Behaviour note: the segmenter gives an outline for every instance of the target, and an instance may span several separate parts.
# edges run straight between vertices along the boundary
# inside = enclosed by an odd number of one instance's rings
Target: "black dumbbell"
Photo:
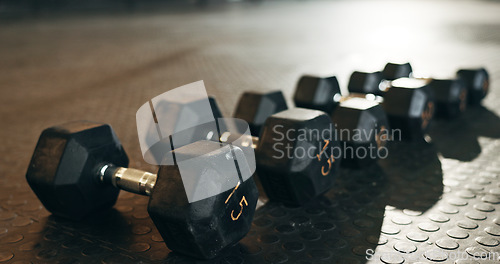
[[[489,84],[490,86],[489,78],[489,74],[485,68],[480,68],[476,69],[461,69],[457,71],[457,75],[464,83],[467,89],[468,93],[468,105],[478,105],[481,101],[487,94],[489,91]]]
[[[467,107],[468,96],[468,90],[465,85],[465,82],[460,78],[453,79],[428,79],[430,88],[433,91],[436,108],[436,117],[440,117],[449,118],[457,117],[465,111]]]
[[[198,166],[203,166],[204,170],[198,174],[194,172],[190,175],[181,175],[179,164],[161,165],[157,174],[126,168],[129,159],[110,125],[80,121],[49,128],[42,132],[30,163],[26,176],[28,183],[45,207],[55,215],[78,220],[114,205],[120,189],[139,194],[150,196],[148,211],[153,221],[168,247],[174,251],[198,258],[208,259],[214,257],[223,249],[237,242],[246,235],[251,225],[258,197],[258,190],[252,178],[242,179],[241,172],[249,168],[240,148],[218,142],[208,141],[198,141],[179,148],[173,151],[175,159],[189,166],[189,162],[197,162]],[[235,184],[229,188],[207,198],[190,202],[186,189],[202,189],[211,184],[215,185],[229,181]],[[217,163],[221,159],[238,164],[240,174],[236,175],[222,169]]]
[[[255,153],[257,169],[257,174],[261,180],[264,189],[271,200],[282,202],[289,205],[301,205],[330,189],[333,185],[338,172],[340,161],[339,144],[334,138],[335,129],[329,117],[321,111],[299,108],[295,108],[275,113],[275,102],[285,102],[283,95],[279,92],[270,92],[275,99],[270,101],[265,93],[251,92],[246,92],[240,98],[239,102],[247,106],[246,99],[253,100],[251,105],[259,105],[260,115],[268,117],[262,126],[260,138],[252,137],[252,147],[256,149]],[[239,113],[239,116],[248,123],[254,122],[253,113],[256,109],[249,109],[250,114]],[[231,141],[231,136],[227,136],[223,133],[221,137],[223,142]],[[240,112],[244,112],[245,108],[239,105],[235,108]]]
[[[411,76],[411,67],[408,63],[404,64],[398,64],[390,63],[385,67],[384,72],[373,72],[369,73],[356,71],[350,76],[348,87],[350,93],[372,94],[384,97],[382,105],[386,113],[392,129],[400,129],[402,139],[420,139],[424,138],[435,112],[435,107],[434,94],[428,80],[424,80],[401,77],[406,75]]]
[[[335,76],[325,78],[305,75],[301,77],[298,82],[293,99],[297,106],[324,111],[330,115],[336,127],[341,144],[344,151],[342,165],[350,167],[362,167],[367,166],[377,160],[381,156],[387,155],[387,153],[381,154],[380,152],[387,141],[391,139],[389,124],[385,113],[381,105],[374,100],[370,100],[358,95],[342,96],[339,84]]]
[[[489,89],[489,77],[487,72],[483,67],[478,69],[464,69],[458,70],[456,76],[448,79],[428,79],[430,83],[429,84],[434,94],[436,106],[436,115],[439,117],[456,117],[465,111],[468,105],[478,105],[487,94]]]
[[[458,116],[465,111],[467,104],[467,95],[471,88],[467,87],[465,80],[467,75],[468,79],[472,79],[476,76],[470,76],[482,72],[478,70],[464,70],[457,73],[457,78],[443,79],[435,79],[427,78],[430,88],[433,92],[436,109],[436,117],[447,117],[449,118]],[[410,63],[399,64],[393,63],[387,63],[382,72],[383,79],[388,80],[393,80],[406,77],[412,77],[412,68]],[[466,76],[462,77],[460,76],[460,72],[464,72]],[[380,84],[381,88],[384,89],[384,85]]]

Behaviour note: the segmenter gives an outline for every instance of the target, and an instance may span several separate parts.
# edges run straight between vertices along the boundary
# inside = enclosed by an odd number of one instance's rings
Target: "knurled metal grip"
[[[136,169],[120,167],[116,167],[112,165],[106,164],[99,169],[99,178],[101,182],[106,183],[110,183],[117,188],[130,192],[143,195],[150,195],[156,183],[157,175],[155,174]]]

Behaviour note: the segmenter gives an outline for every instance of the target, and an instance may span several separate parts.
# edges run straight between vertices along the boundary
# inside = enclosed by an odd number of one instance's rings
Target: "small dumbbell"
[[[339,143],[334,138],[335,128],[328,116],[321,111],[299,108],[295,108],[274,113],[276,102],[285,102],[283,95],[279,92],[270,92],[274,100],[269,100],[270,96],[266,93],[252,92],[245,92],[240,99],[240,104],[248,106],[248,108],[238,105],[236,109],[242,119],[249,123],[254,122],[255,105],[259,107],[260,115],[267,116],[262,126],[260,138],[253,137],[251,146],[255,149],[257,173],[268,196],[272,200],[278,201],[291,205],[300,205],[325,192],[332,187],[338,172],[340,162]],[[223,133],[221,137],[223,142],[230,141],[231,136],[227,136]],[[252,104],[247,104],[247,99],[252,100]],[[249,114],[244,114],[246,108]]]
[[[388,155],[385,153],[381,154],[382,148],[390,138],[389,132],[390,130],[386,115],[381,105],[374,100],[369,100],[362,96],[354,94],[346,96],[342,96],[339,84],[335,76],[325,78],[305,75],[301,77],[298,82],[293,99],[295,103],[298,107],[302,107],[321,110],[329,114],[339,133],[339,138],[344,150],[342,165],[353,167],[364,167],[375,161],[381,156]]]
[[[435,109],[434,94],[428,80],[422,80],[400,77],[407,74],[411,76],[411,66],[408,64],[390,64],[385,67],[385,73],[379,72],[368,73],[355,71],[350,77],[348,88],[349,92],[354,93],[371,94],[383,96],[383,100],[382,105],[387,115],[391,128],[400,130],[402,139],[422,139],[426,133],[434,115]],[[392,81],[385,81],[384,77],[390,80],[398,78]]]
[[[42,132],[30,163],[26,176],[28,183],[45,207],[55,215],[78,220],[114,205],[120,189],[139,194],[150,196],[148,211],[153,221],[168,247],[174,251],[198,258],[208,259],[214,257],[223,249],[237,242],[246,235],[251,225],[258,197],[257,188],[252,178],[242,178],[243,172],[251,173],[241,149],[234,146],[211,141],[198,141],[172,151],[178,164],[160,166],[158,174],[127,168],[128,158],[113,130],[109,125],[80,121],[49,128]],[[191,202],[193,198],[187,191],[188,187],[194,195],[207,189],[208,185],[214,190],[221,189],[213,196]],[[221,161],[238,165],[237,176],[220,165]],[[189,167],[191,163],[204,169],[199,171],[192,169],[181,175],[181,163]]]

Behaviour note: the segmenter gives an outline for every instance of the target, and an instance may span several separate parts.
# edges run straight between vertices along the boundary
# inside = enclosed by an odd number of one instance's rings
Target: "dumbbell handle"
[[[104,164],[99,170],[99,179],[102,183],[107,184],[111,184],[117,188],[130,192],[143,195],[150,196],[156,182],[157,175],[152,173],[136,169],[130,168],[121,167],[117,167],[111,164]]]
[[[106,184],[111,184],[117,188],[130,192],[138,194],[145,195],[149,196],[154,188],[157,179],[157,175],[152,173],[136,169],[130,168],[121,167],[117,167],[112,164],[103,164],[98,170],[98,178],[101,183]],[[251,136],[251,141],[247,141],[248,146],[243,147],[251,147],[255,149],[258,143],[259,138]],[[222,137],[220,142],[223,142]],[[227,137],[224,139],[227,140]]]

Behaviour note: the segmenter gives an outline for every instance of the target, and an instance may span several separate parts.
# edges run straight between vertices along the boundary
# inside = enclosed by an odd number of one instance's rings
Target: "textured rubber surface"
[[[2,119],[0,133],[0,263],[192,263],[196,261],[169,252],[146,212],[148,198],[122,192],[114,209],[80,222],[73,222],[51,216],[41,205],[27,185],[24,175],[40,132],[47,127],[73,120],[85,119],[109,123],[113,126],[131,159],[131,166],[155,172],[156,168],[143,163],[135,129],[135,112],[145,101],[172,88],[203,79],[210,94],[215,95],[224,115],[229,117],[241,92],[251,89],[263,91],[282,89],[289,103],[299,76],[305,73],[320,75],[336,74],[343,88],[353,70],[375,71],[391,60],[411,61],[416,74],[442,77],[455,72],[460,67],[486,66],[491,76],[491,92],[480,107],[470,109],[459,119],[435,122],[430,132],[433,142],[428,145],[403,143],[391,145],[390,158],[379,162],[379,166],[357,171],[344,170],[336,187],[316,201],[302,208],[290,208],[268,203],[262,195],[252,228],[247,237],[214,262],[223,263],[394,263],[435,262],[454,263],[458,253],[463,257],[489,252],[498,259],[500,232],[500,93],[499,88],[500,78],[500,3],[492,1],[407,1],[403,2],[369,1],[299,2],[238,3],[207,9],[165,13],[161,11],[109,15],[87,15],[5,22],[0,29],[0,115]],[[377,251],[372,261],[366,261],[366,252],[369,248]],[[498,263],[494,259],[459,263]]]

